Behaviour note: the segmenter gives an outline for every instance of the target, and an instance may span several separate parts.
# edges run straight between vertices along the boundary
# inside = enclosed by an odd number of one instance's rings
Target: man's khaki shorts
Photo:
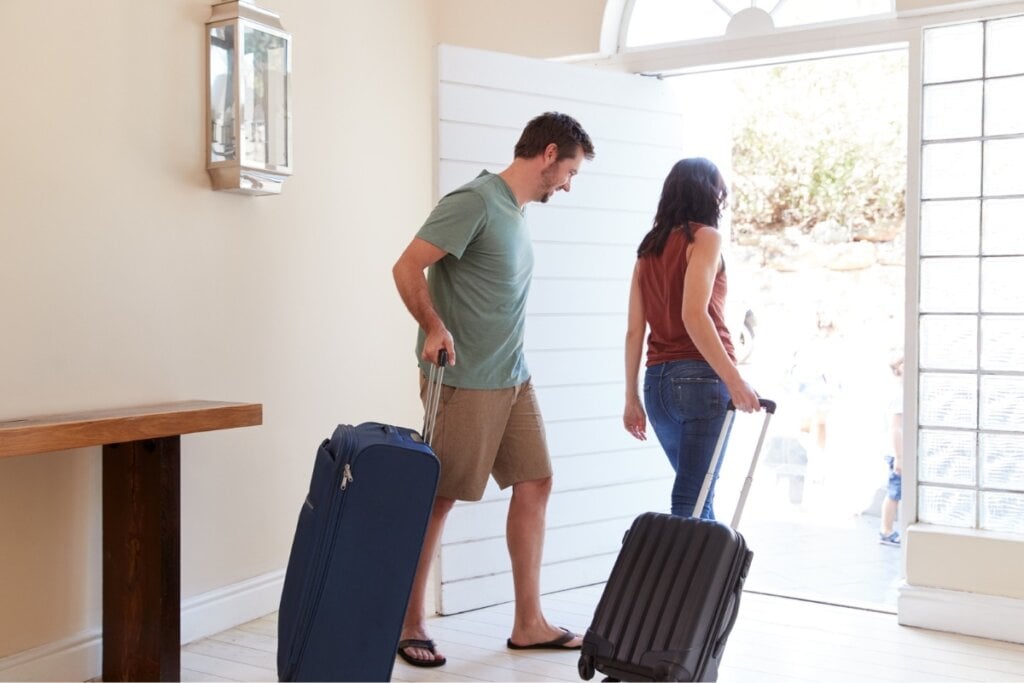
[[[540,410],[531,380],[514,387],[492,390],[474,390],[443,385],[431,446],[442,464],[437,496],[467,501],[482,499],[489,475],[493,475],[496,482],[502,489],[519,482],[547,478],[553,474]],[[425,403],[427,382],[421,374],[421,398]]]

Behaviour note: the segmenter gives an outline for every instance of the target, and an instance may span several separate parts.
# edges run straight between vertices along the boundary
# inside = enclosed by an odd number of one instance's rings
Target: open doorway
[[[731,70],[672,78],[693,102],[702,100],[698,93],[716,93],[716,116],[731,120],[729,159],[715,160],[728,176],[731,189],[730,246],[726,253],[733,334],[742,334],[743,372],[758,391],[779,403],[741,526],[755,554],[747,590],[895,612],[901,561],[899,545],[880,542],[881,515],[892,490],[887,456],[894,456],[893,412],[902,412],[901,381],[892,368],[903,353],[907,55],[903,49]],[[739,419],[718,488],[721,509],[727,509],[744,476],[758,425]]]
[[[753,94],[735,90],[734,77],[740,70],[658,80],[442,45],[439,51],[439,88],[446,110],[439,122],[439,195],[483,166],[500,167],[523,122],[539,109],[572,111],[601,143],[602,152],[588,169],[587,180],[556,203],[531,207],[530,218],[536,261],[528,315],[526,349],[545,417],[556,482],[548,512],[548,532],[542,583],[550,591],[604,581],[619,551],[622,534],[639,512],[667,507],[672,476],[659,445],[653,439],[639,445],[622,429],[622,345],[629,281],[636,245],[649,228],[665,172],[682,156],[704,155],[714,160],[729,178],[733,195],[732,224],[744,205],[733,167],[730,116]],[[751,309],[752,350],[744,369],[762,393],[779,401],[773,436],[796,414],[797,399],[783,395],[799,337],[794,307],[808,291],[837,308],[877,306],[877,292],[864,289],[878,278],[879,267],[844,272],[819,266],[801,273],[749,255],[757,250],[741,242],[737,226],[728,259],[732,303]],[[763,463],[740,529],[756,544],[750,589],[856,604],[866,602],[786,584],[766,586],[762,578],[789,577],[798,572],[820,574],[817,562],[850,573],[852,560],[836,560],[825,543],[761,536],[758,526],[764,521],[777,533],[788,520],[758,509],[767,495],[784,511],[838,544],[840,534],[828,526],[835,515],[823,502],[841,497],[812,490],[818,471],[798,490],[803,497],[797,505],[789,501],[789,484],[798,485]],[[504,545],[504,494],[494,487],[478,502],[456,506],[445,530],[438,573],[439,612],[453,613],[512,599],[512,588]],[[863,239],[812,248],[813,224],[803,232],[764,230],[769,238],[794,240],[789,253],[809,256],[847,248],[861,252]],[[895,578],[900,549],[878,546],[873,530],[846,546],[853,555],[885,550]],[[906,75],[890,92],[870,83],[863,108],[906,92]],[[726,475],[744,464],[740,432],[753,421],[742,420],[726,462]],[[884,270],[894,284],[886,301],[897,310],[902,299],[899,265]],[[852,126],[865,115],[846,109],[836,135],[861,136]],[[825,284],[794,279],[809,273],[823,279],[852,276],[827,297]],[[716,507],[725,519],[729,512],[728,495],[741,487],[722,481]],[[882,452],[865,452],[859,459],[866,467],[883,466]],[[810,124],[792,119],[783,126],[799,133]],[[892,151],[896,163],[905,163],[905,144]],[[838,484],[845,473],[829,470],[827,483]],[[509,73],[523,90],[508,90]],[[843,517],[844,523],[867,517],[854,514]],[[875,585],[860,576],[850,582]],[[834,108],[837,99],[820,98]]]

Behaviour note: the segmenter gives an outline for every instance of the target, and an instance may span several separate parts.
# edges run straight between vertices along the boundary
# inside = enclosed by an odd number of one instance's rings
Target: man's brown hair
[[[575,156],[581,148],[586,159],[594,159],[594,148],[589,136],[576,119],[566,114],[555,112],[546,112],[531,120],[524,129],[515,147],[515,157],[527,159],[541,155],[550,143],[558,146],[558,160]]]

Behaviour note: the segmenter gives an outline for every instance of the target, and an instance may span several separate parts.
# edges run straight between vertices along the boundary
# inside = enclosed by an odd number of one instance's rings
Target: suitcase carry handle
[[[439,350],[437,364],[431,364],[428,377],[424,421],[422,436],[425,443],[430,446],[436,422],[436,418],[440,400],[444,370],[448,360],[447,350],[443,348]]]
[[[776,403],[770,399],[759,398],[759,404],[765,411],[765,417],[748,471],[736,507],[731,524],[733,530],[737,528],[752,482],[753,476],[765,438],[768,427],[776,408]],[[726,437],[735,419],[736,409],[731,398],[727,405],[726,414],[720,434],[693,513],[693,517],[699,517],[703,508],[708,495],[717,465],[721,457]]]

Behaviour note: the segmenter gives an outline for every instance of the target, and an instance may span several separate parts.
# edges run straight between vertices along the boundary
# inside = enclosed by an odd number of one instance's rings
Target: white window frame
[[[647,51],[654,48],[671,44],[644,45],[631,47],[627,45],[627,37],[632,14],[637,0],[619,0],[621,7],[616,9],[620,18],[617,24],[614,47],[608,54]],[[861,24],[871,21],[876,21],[885,17],[891,18],[896,16],[895,10],[885,13],[877,13],[869,15],[844,18],[821,22],[811,22],[794,26],[786,26],[775,28],[772,33],[779,32],[790,33],[796,31],[805,31],[809,29],[826,30],[849,24]],[[674,44],[680,45],[694,43],[706,44],[707,42],[727,40],[725,35],[713,35],[705,38],[689,39]],[[704,2],[715,2],[715,0],[698,0]],[[891,0],[890,4],[894,6],[897,0]],[[685,0],[691,2],[697,0]]]

